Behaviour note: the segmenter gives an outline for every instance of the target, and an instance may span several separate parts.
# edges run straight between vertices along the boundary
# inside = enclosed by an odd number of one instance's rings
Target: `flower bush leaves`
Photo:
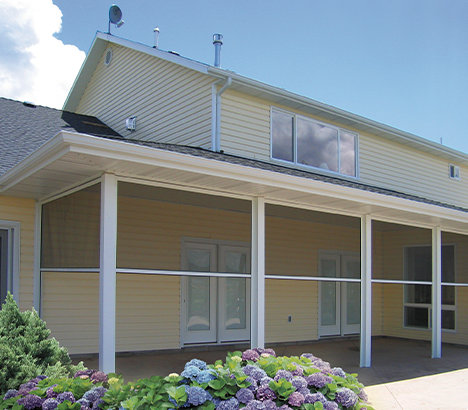
[[[173,373],[165,377],[155,376],[125,384],[121,376],[84,369],[77,372],[73,378],[51,378],[40,376],[23,384],[16,390],[9,390],[0,401],[0,409],[60,409],[85,410],[94,409],[113,410],[180,409],[185,408],[203,410],[276,410],[303,410],[372,409],[366,402],[367,398],[356,374],[345,373],[341,368],[332,368],[330,364],[310,354],[278,358],[272,349],[250,349],[244,352],[229,352],[225,362],[219,361],[210,366],[197,358],[187,362],[181,374]]]

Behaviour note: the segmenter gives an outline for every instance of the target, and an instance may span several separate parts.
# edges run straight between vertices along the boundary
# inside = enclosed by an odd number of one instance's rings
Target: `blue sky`
[[[468,131],[464,123],[468,108],[468,1],[464,0],[363,0],[347,1],[329,0],[289,1],[244,1],[122,0],[117,3],[122,10],[125,25],[118,29],[113,27],[113,34],[146,44],[153,44],[153,27],[160,27],[160,47],[203,62],[212,63],[214,54],[211,39],[213,33],[223,33],[224,39],[221,60],[222,67],[238,73],[294,92],[438,142],[442,139],[445,145],[468,153]],[[100,0],[51,0],[63,13],[61,31],[54,36],[66,45],[74,45],[85,52],[89,49],[96,31],[107,31],[107,16],[110,3]]]

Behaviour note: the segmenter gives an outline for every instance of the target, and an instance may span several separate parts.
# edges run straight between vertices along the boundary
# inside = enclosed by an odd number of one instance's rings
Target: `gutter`
[[[225,82],[221,88],[216,92],[217,86],[221,81],[217,81],[212,84],[212,126],[211,149],[212,151],[219,152],[220,150],[221,116],[221,96],[227,88],[229,88],[232,84],[232,77],[228,76]]]

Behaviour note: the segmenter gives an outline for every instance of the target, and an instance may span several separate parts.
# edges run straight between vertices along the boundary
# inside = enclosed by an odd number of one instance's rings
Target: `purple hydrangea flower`
[[[272,380],[273,382],[273,379],[267,376],[266,376],[262,378],[259,383],[261,385],[267,385],[267,387]]]
[[[249,401],[254,400],[254,395],[252,391],[247,388],[242,388],[236,393],[236,397],[239,402],[245,404],[247,404]]]
[[[272,356],[276,357],[276,353],[273,349],[269,348],[266,348],[265,350],[264,348],[262,353],[266,353],[271,355]]]
[[[57,399],[58,402],[62,403],[67,400],[71,402],[71,403],[75,403],[76,400],[72,392],[67,392],[69,391],[58,394]]]
[[[289,397],[288,399],[288,403],[292,406],[298,407],[302,405],[303,404],[305,399],[303,395],[301,393],[297,392],[293,392]]]
[[[258,385],[257,381],[250,376],[248,376],[246,380],[246,381],[250,383],[250,384],[247,388],[252,391],[255,391],[257,389]]]
[[[282,378],[286,379],[287,381],[291,381],[293,377],[291,373],[292,372],[290,372],[286,370],[278,370],[274,378],[275,381],[277,381],[281,379]]]
[[[37,383],[33,382],[34,381],[29,381],[29,382],[21,384],[19,389],[18,394],[24,396],[29,394],[32,390],[36,389]]]
[[[309,394],[310,394],[310,392],[309,388],[306,387],[296,390],[303,395],[305,396]]]
[[[58,395],[58,393],[54,391],[54,389],[57,385],[55,384],[51,386],[46,390],[46,397],[49,398],[56,398]]]
[[[44,375],[40,375],[35,378],[31,380],[33,382],[37,384],[38,383],[43,380],[47,378],[48,377]]]
[[[191,360],[185,364],[184,369],[185,369],[190,366],[194,366],[201,370],[203,370],[207,369],[207,365],[206,362],[203,361],[198,359],[193,359]]]
[[[261,401],[269,400],[273,400],[276,399],[276,395],[273,390],[269,387],[264,385],[258,387],[256,394],[256,398]]]
[[[186,367],[185,367],[184,371],[181,374],[181,376],[187,379],[193,380],[194,378],[198,376],[198,375],[201,371],[198,367],[191,365]]]
[[[356,393],[354,393],[351,389],[344,387],[340,387],[336,392],[335,401],[345,407],[350,407],[354,406],[357,402],[358,401],[358,397]]]
[[[100,386],[92,389],[86,392],[83,396],[84,399],[92,403],[96,402],[99,399],[104,396],[107,390],[104,387]]]
[[[319,392],[317,392],[315,393],[305,395],[305,398],[304,403],[312,403],[312,404],[319,401],[320,402],[324,405],[327,401],[326,397],[321,393]]]
[[[78,400],[77,399],[77,404],[78,402],[81,406],[81,409],[83,410],[91,408],[92,404],[90,401],[85,399],[86,398],[82,398]]]
[[[9,389],[5,394],[3,398],[5,400],[18,396],[19,393],[18,390],[14,389]]]
[[[223,410],[238,410],[239,408],[239,403],[237,399],[235,398],[230,398],[229,400],[221,401],[216,407],[216,409]]]
[[[332,378],[322,373],[315,373],[311,375],[306,377],[307,382],[309,386],[313,386],[317,388],[321,388],[327,385],[328,384],[333,382]]]
[[[294,376],[291,381],[292,385],[297,389],[295,390],[299,390],[303,388],[307,388],[308,384],[307,380],[305,378],[298,376]]]
[[[75,373],[74,378],[78,378],[82,376],[86,376],[90,377],[96,370],[91,369],[88,369],[84,370],[80,370]]]
[[[245,360],[256,361],[258,360],[260,356],[258,352],[252,349],[248,349],[242,353],[242,359]]]
[[[339,407],[337,403],[333,401],[327,401],[323,406],[324,410],[339,410]]]
[[[242,368],[243,373],[248,376],[251,376],[252,371],[253,371],[258,368],[256,367],[258,366],[251,365],[247,365]]]
[[[186,386],[187,399],[187,403],[192,405],[194,406],[198,406],[204,403],[208,400],[211,400],[211,395],[206,391],[200,387],[194,386]]]
[[[201,383],[207,383],[212,380],[216,379],[216,373],[212,370],[203,370],[196,376],[195,381],[196,379],[197,383],[203,384]]]
[[[334,375],[334,376],[338,376],[344,378],[346,378],[346,374],[343,370],[343,369],[339,367],[335,367],[331,369],[330,373]]]
[[[42,404],[42,410],[53,410],[57,408],[59,404],[59,403],[56,399],[52,398],[47,398]]]
[[[358,392],[358,397],[362,400],[367,402],[368,401],[368,397],[365,391],[361,388],[359,394]]]
[[[106,374],[104,372],[100,371],[96,371],[90,376],[90,380],[94,383],[103,382],[107,382],[108,378]]]
[[[264,404],[266,403],[258,400],[251,400],[244,408],[244,410],[266,410],[268,404]]]
[[[249,376],[250,376],[257,381],[259,381],[267,376],[266,372],[262,369],[257,367],[254,367],[254,369],[252,369]]]
[[[292,363],[296,366],[295,370],[292,371],[292,375],[295,376],[303,376],[303,372],[304,372],[303,368],[298,364],[296,363]]]
[[[32,410],[37,408],[41,408],[42,404],[44,400],[38,396],[33,394],[29,394],[24,397],[18,400],[17,403],[21,405],[27,410]]]
[[[286,405],[282,405],[280,408],[279,406],[279,410],[292,410],[289,406],[285,404]]]

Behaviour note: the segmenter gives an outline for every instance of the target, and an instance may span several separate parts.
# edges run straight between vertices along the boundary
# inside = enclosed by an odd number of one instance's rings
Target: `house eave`
[[[468,213],[460,210],[359,189],[323,181],[310,179],[192,155],[81,134],[65,132],[61,132],[37,151],[0,178],[0,195],[18,195],[28,189],[32,190],[37,189],[31,196],[38,200],[56,193],[54,190],[64,189],[72,185],[78,185],[105,172],[115,173],[118,177],[144,181],[165,181],[181,187],[185,184],[225,196],[240,195],[249,198],[260,196],[273,203],[302,207],[309,203],[316,209],[326,212],[339,213],[358,217],[367,213],[381,220],[403,220],[409,223],[413,220],[417,226],[430,226],[444,223],[453,230],[468,231]],[[60,178],[61,174],[56,172],[59,166],[64,173],[62,186],[56,180],[47,190],[44,185],[33,180],[40,174],[51,175],[54,171],[54,178]],[[70,164],[81,171],[67,178],[66,173]],[[321,200],[315,204],[317,198]]]

